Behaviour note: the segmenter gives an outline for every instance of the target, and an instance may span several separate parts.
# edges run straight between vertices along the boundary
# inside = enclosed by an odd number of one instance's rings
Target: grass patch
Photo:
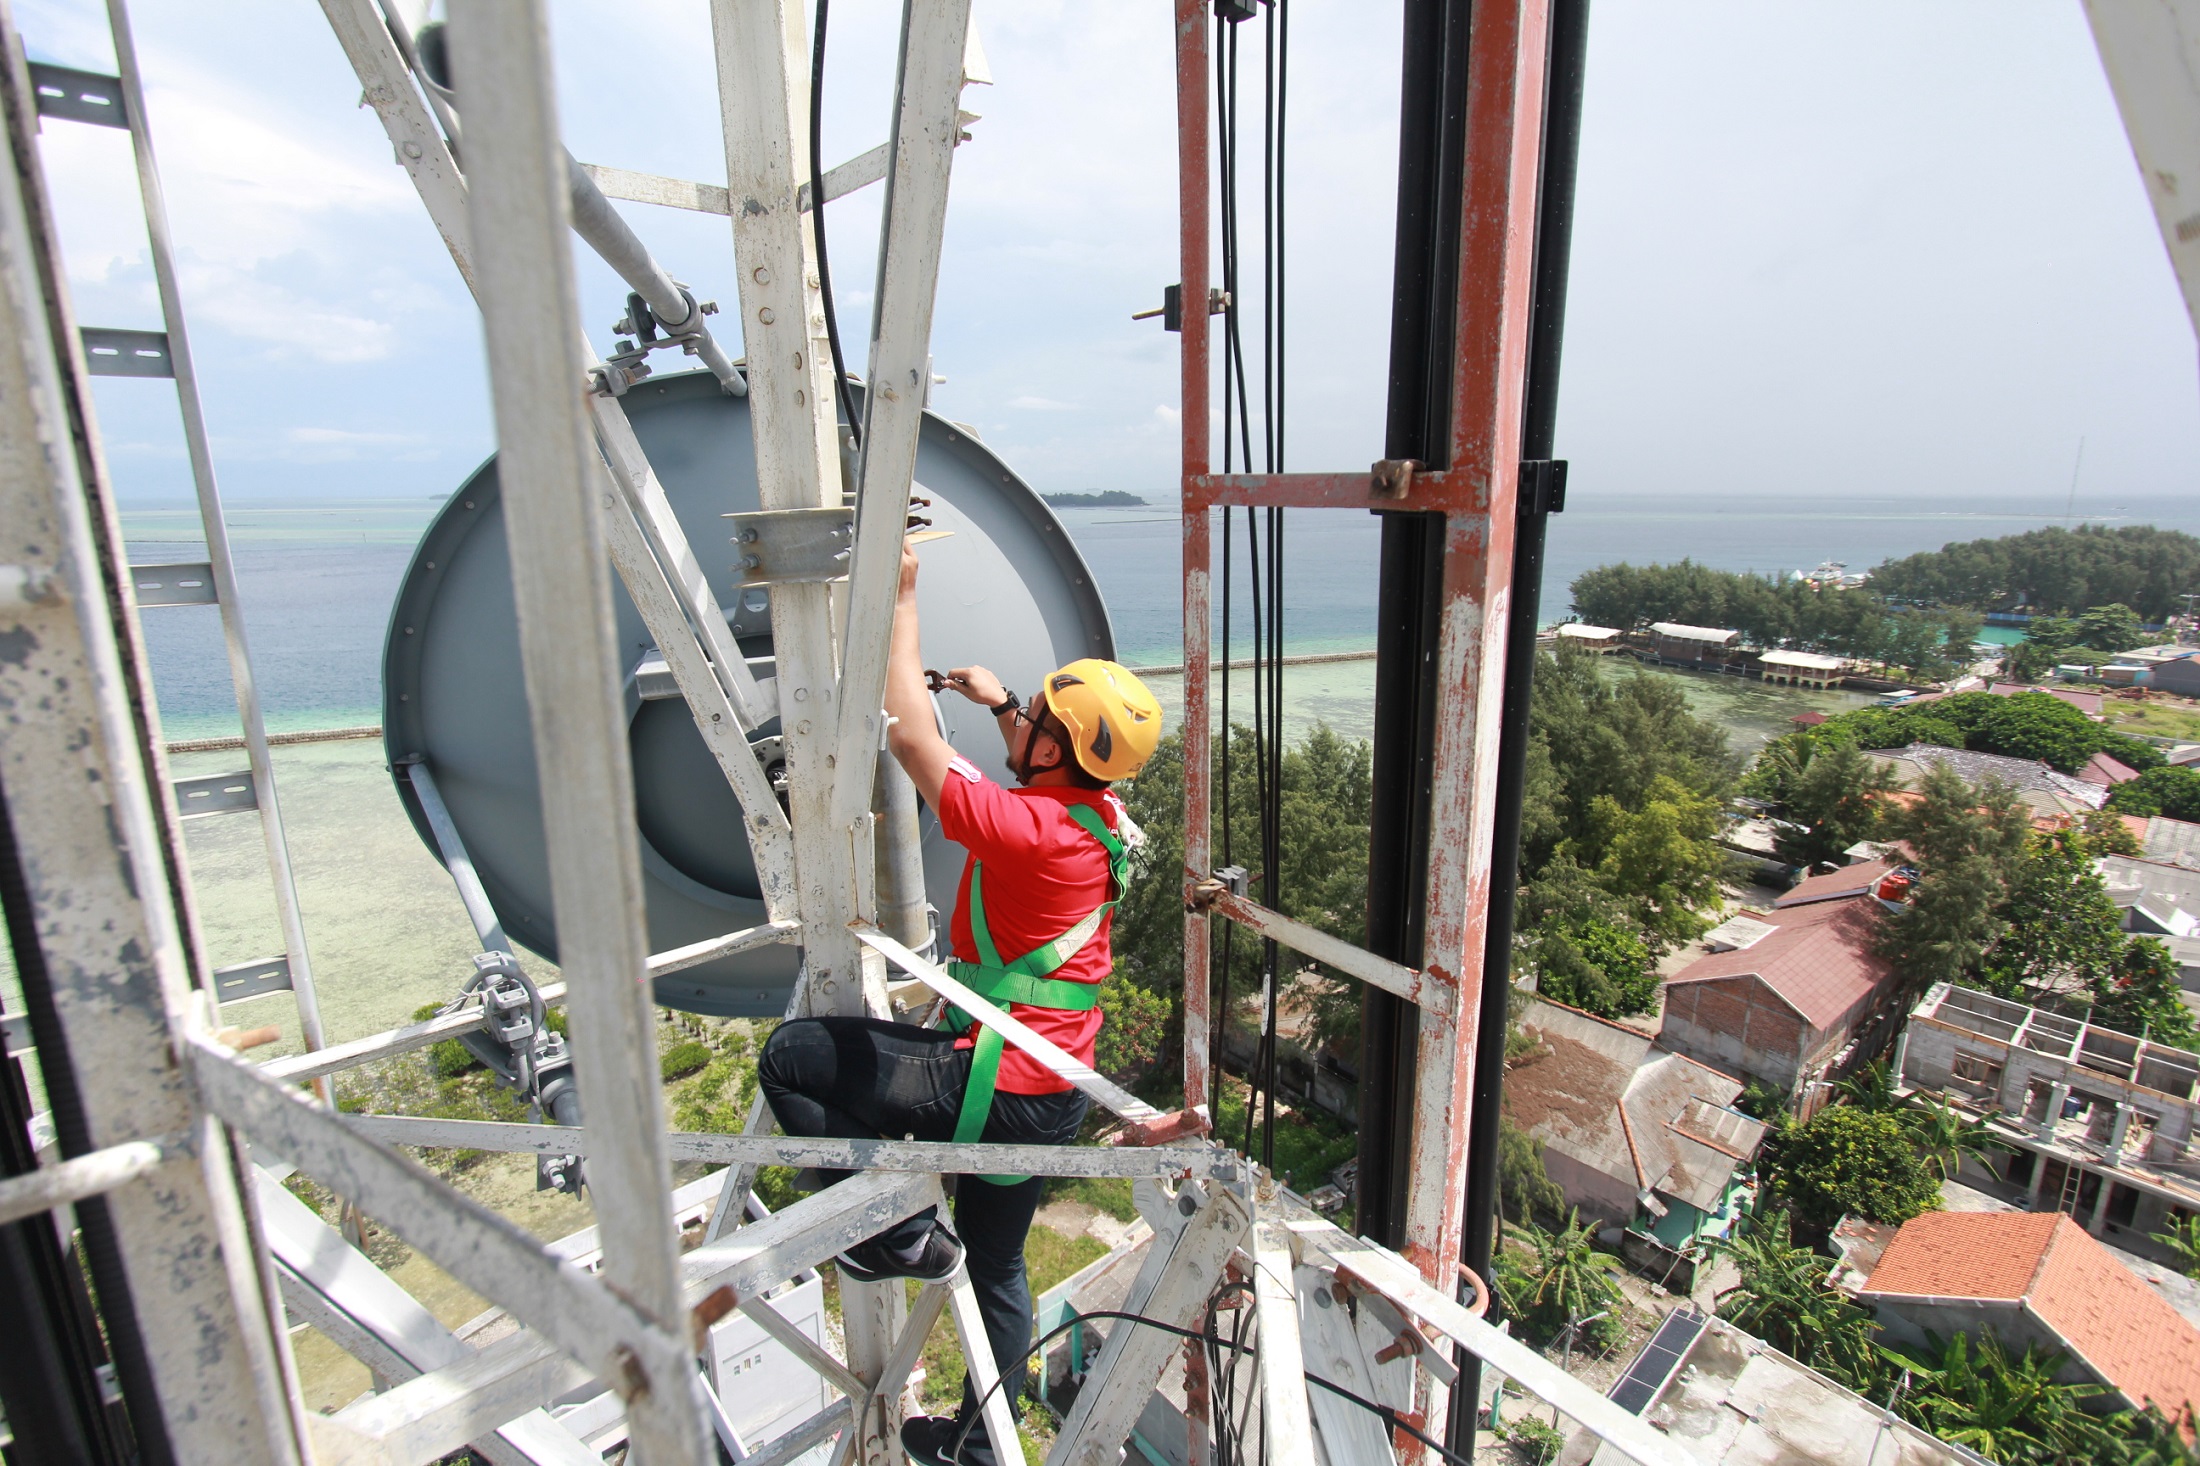
[[[692,1039],[678,1043],[660,1056],[660,1070],[662,1079],[669,1082],[678,1080],[701,1071],[713,1061],[712,1051],[705,1045]]]
[[[1279,1182],[1303,1194],[1326,1184],[1331,1171],[1357,1154],[1357,1134],[1341,1121],[1310,1107],[1293,1108],[1287,1117],[1279,1109],[1274,1138],[1274,1172]],[[1216,1137],[1234,1148],[1244,1141],[1248,1092],[1242,1081],[1232,1076],[1222,1088]],[[1256,1115],[1250,1155],[1258,1162],[1261,1151],[1260,1124]]]
[[[2180,741],[2200,741],[2200,709],[2150,702],[2124,702],[2111,698],[2106,705],[2109,726],[2113,731],[2174,739]]]
[[[1048,1178],[1042,1194],[1042,1204],[1057,1201],[1082,1203],[1120,1222],[1130,1222],[1138,1215],[1132,1196],[1132,1183],[1128,1178],[1080,1177]]]
[[[1046,1226],[1034,1226],[1026,1239],[1025,1260],[1033,1299],[1107,1252],[1106,1245],[1088,1234],[1070,1238]],[[928,1414],[953,1414],[960,1406],[967,1366],[949,1313],[944,1312],[922,1351],[921,1360],[926,1376],[919,1395]],[[909,1295],[913,1301],[920,1285],[910,1282]],[[1035,1364],[1032,1378],[1036,1387],[1038,1377]],[[1028,1443],[1030,1425],[1025,1426]]]

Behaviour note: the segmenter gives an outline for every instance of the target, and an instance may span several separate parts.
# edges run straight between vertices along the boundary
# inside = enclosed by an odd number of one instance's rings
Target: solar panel
[[[1608,1398],[1630,1413],[1640,1415],[1665,1387],[1707,1325],[1706,1317],[1686,1308],[1668,1315],[1646,1345],[1608,1392]]]

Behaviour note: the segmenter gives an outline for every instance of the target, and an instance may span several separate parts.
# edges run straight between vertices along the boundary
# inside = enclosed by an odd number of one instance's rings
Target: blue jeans
[[[971,1066],[971,1050],[956,1048],[953,1033],[867,1018],[827,1017],[784,1022],[765,1044],[759,1062],[759,1084],[782,1130],[792,1137],[952,1140]],[[1033,1316],[1024,1256],[1025,1243],[1044,1185],[1040,1177],[1004,1187],[971,1176],[962,1178],[954,1194],[955,1231],[965,1245],[967,1269],[1012,1409],[1018,1409],[1030,1377],[1025,1356],[1032,1342]],[[988,1143],[1067,1144],[1074,1140],[1090,1101],[1075,1089],[1043,1096],[997,1092],[981,1141]],[[929,1208],[875,1238],[904,1250],[922,1241],[937,1221]],[[965,1411],[975,1408],[975,1393],[966,1378]],[[822,1172],[827,1185],[846,1178],[848,1172]]]

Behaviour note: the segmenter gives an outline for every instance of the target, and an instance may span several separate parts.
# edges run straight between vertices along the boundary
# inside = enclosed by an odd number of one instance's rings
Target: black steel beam
[[[1470,3],[1466,0],[1405,0],[1400,151],[1385,457],[1443,466],[1449,440],[1463,164]],[[1423,966],[1427,842],[1431,810],[1443,530],[1441,516],[1396,512],[1383,516],[1378,622],[1367,943],[1372,952],[1409,966]],[[1401,1245],[1408,1183],[1418,1009],[1370,986],[1363,999],[1357,1219],[1360,1233],[1387,1246]]]
[[[1499,1225],[1500,1118],[1523,803],[1547,517],[1563,508],[1566,464],[1553,460],[1576,181],[1590,0],[1551,0],[1542,164],[1538,196],[1536,250],[1523,425],[1521,474],[1499,751],[1497,796],[1482,993],[1469,1127],[1461,1261],[1483,1279],[1490,1279]],[[1455,1449],[1472,1451],[1481,1372],[1478,1358],[1459,1351],[1460,1379],[1452,1395],[1449,1439]]]

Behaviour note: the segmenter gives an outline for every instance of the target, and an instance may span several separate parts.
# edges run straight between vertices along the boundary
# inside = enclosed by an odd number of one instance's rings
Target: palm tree
[[[2200,1215],[2172,1219],[2166,1232],[2151,1234],[2153,1239],[2167,1247],[2177,1257],[2179,1269],[2190,1277],[2200,1277]]]
[[[1828,1262],[1808,1248],[1794,1244],[1787,1209],[1746,1212],[1730,1238],[1718,1244],[1714,1252],[1734,1262],[1741,1281],[1718,1296],[1717,1314],[1805,1363],[1859,1391],[1869,1392],[1881,1369],[1870,1339],[1874,1326],[1868,1313],[1824,1285]]]
[[[1844,1102],[1855,1108],[1872,1113],[1892,1111],[1898,1107],[1895,1078],[1886,1060],[1873,1060],[1833,1086]]]
[[[2059,1462],[2097,1459],[2113,1447],[2116,1430],[2082,1408],[2085,1401],[2108,1392],[2103,1385],[2058,1383],[2054,1378],[2064,1361],[2062,1353],[2038,1353],[2029,1348],[2013,1359],[1997,1338],[1983,1334],[1975,1341],[1960,1333],[1944,1343],[1929,1332],[1926,1356],[1912,1356],[1881,1346],[1883,1355],[1910,1374],[1910,1389],[1896,1408],[1915,1423],[1944,1439],[2001,1462]]]
[[[1566,1226],[1554,1234],[1532,1224],[1521,1229],[1536,1252],[1522,1297],[1526,1310],[1558,1325],[1624,1306],[1625,1299],[1613,1276],[1621,1267],[1618,1259],[1593,1248],[1593,1225],[1581,1223],[1577,1208],[1570,1210]]]
[[[1903,1124],[1922,1156],[1934,1166],[1943,1181],[1953,1178],[1966,1156],[1984,1164],[2007,1147],[1993,1136],[1989,1123],[1997,1116],[1991,1113],[1978,1119],[1967,1119],[1942,1096],[1929,1101],[1914,1101],[1900,1113]]]

